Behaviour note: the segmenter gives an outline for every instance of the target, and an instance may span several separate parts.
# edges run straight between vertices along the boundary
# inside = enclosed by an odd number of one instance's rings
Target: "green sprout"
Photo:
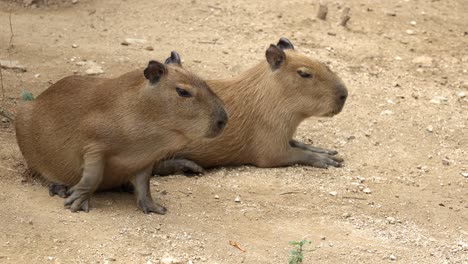
[[[22,91],[20,95],[20,99],[23,101],[30,101],[34,100],[34,97],[32,93],[26,91]]]
[[[288,244],[294,247],[291,249],[288,263],[291,264],[299,264],[303,263],[304,255],[303,257],[303,252],[308,251],[313,251],[311,250],[304,250],[303,247],[305,244],[309,244],[312,242],[305,239],[304,239],[300,241],[290,241]]]

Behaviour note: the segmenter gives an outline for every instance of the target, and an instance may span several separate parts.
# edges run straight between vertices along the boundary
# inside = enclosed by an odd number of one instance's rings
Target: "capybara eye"
[[[179,96],[187,98],[192,97],[192,95],[187,91],[181,88],[177,87],[176,88],[176,92],[177,92]]]
[[[312,78],[312,74],[304,72],[300,70],[298,70],[297,73],[303,78]]]

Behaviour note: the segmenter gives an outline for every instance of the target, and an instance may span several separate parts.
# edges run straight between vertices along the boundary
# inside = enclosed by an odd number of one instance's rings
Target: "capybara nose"
[[[338,88],[338,94],[340,102],[344,103],[346,100],[348,96],[348,92],[345,86],[343,85],[339,85]]]
[[[227,122],[225,121],[227,120],[218,120],[216,123],[218,129],[220,130],[224,129],[225,126]]]

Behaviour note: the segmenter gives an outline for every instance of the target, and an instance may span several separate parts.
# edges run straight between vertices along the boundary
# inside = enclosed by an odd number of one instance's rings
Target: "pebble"
[[[79,47],[78,44],[72,44],[72,48],[78,48]]]
[[[372,191],[368,188],[364,188],[362,191],[367,194],[371,194]]]
[[[459,94],[458,92],[458,97],[461,98],[465,98],[466,97],[466,93],[464,92],[460,92]]]
[[[416,26],[417,22],[415,21],[410,21],[410,23],[412,26]]]
[[[217,195],[214,196],[215,199],[219,199],[219,196]]]
[[[419,67],[431,67],[433,64],[433,58],[428,56],[423,56],[425,55],[421,56],[420,56],[413,59],[412,62],[418,66]]]
[[[145,39],[130,38],[126,38],[121,44],[123,45],[138,44],[143,44],[147,42]]]
[[[72,0],[72,4],[76,4],[80,1],[77,0]]]
[[[38,74],[35,74],[34,77],[36,78],[38,78],[42,75]]]
[[[432,133],[433,132],[433,128],[430,124],[429,127],[428,125],[426,129],[427,131]]]
[[[449,100],[446,97],[442,96],[434,96],[430,101],[430,103],[435,104],[439,104],[447,102]]]
[[[84,72],[88,75],[96,75],[104,73],[102,66],[93,61],[82,61],[75,63],[79,66],[83,66],[89,68]]]
[[[95,66],[94,66],[86,70],[85,73],[88,75],[97,75],[102,74],[105,72],[102,69],[102,67],[98,65],[97,65]]]
[[[389,110],[385,110],[381,112],[380,115],[383,115],[381,116],[386,115],[392,115],[395,113],[393,111]]]
[[[449,166],[450,164],[450,160],[446,159],[448,158],[443,158],[442,160],[442,164],[446,166]]]
[[[336,191],[332,191],[328,193],[332,196],[336,196],[337,194],[337,192]]]
[[[395,224],[396,220],[395,218],[391,217],[387,217],[386,219],[389,224]]]
[[[155,49],[151,46],[147,46],[146,48],[145,46],[145,50],[152,51]]]
[[[21,72],[26,72],[27,70],[25,66],[20,64],[18,61],[8,60],[0,60],[0,64],[1,68],[6,69],[10,69]]]
[[[416,33],[414,32],[416,31],[410,29],[406,30],[406,33],[409,35],[413,35]]]
[[[172,258],[168,257],[166,258],[161,259],[159,263],[162,264],[182,264],[182,261]]]
[[[462,172],[461,175],[466,178],[468,178],[468,172]]]
[[[351,217],[351,213],[347,212],[345,213],[343,213],[342,216],[343,218],[347,218]]]
[[[236,196],[235,200],[233,200],[237,203],[240,203],[241,201],[241,200],[240,196]]]
[[[395,255],[391,254],[389,257],[389,259],[393,261],[397,260],[397,257]]]
[[[396,56],[394,59],[397,61],[402,61],[402,58],[400,56]]]

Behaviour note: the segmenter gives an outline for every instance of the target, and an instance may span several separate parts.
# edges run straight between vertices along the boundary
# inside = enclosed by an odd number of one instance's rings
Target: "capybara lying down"
[[[336,151],[317,148],[292,139],[300,123],[305,119],[312,116],[321,117],[330,117],[337,114],[342,110],[348,95],[347,89],[341,79],[324,64],[316,60],[311,59],[295,50],[293,44],[287,39],[281,38],[276,45],[271,45],[266,51],[266,60],[261,62],[237,76],[229,79],[207,81],[208,84],[223,101],[229,116],[229,123],[221,136],[211,140],[203,140],[193,141],[175,154],[174,158],[157,163],[155,167],[154,173],[160,175],[172,174],[178,171],[201,173],[203,169],[216,166],[239,165],[247,164],[259,167],[278,167],[299,164],[323,168],[331,166],[338,167],[342,165],[342,159],[336,157]]]

